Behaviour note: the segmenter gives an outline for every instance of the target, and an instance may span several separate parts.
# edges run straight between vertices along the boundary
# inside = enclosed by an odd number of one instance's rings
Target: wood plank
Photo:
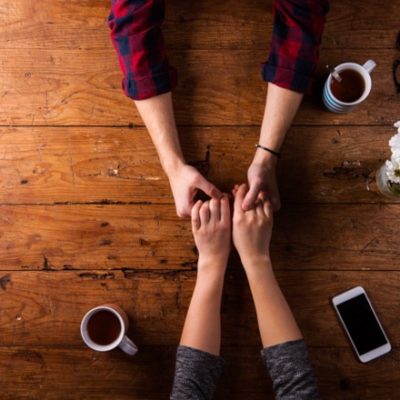
[[[172,386],[175,351],[173,347],[154,347],[143,348],[133,359],[126,356],[118,350],[110,353],[95,353],[82,347],[78,349],[28,348],[0,348],[0,365],[2,389],[1,399],[6,400],[39,399],[54,400],[81,399],[90,400],[111,399],[115,400],[130,399],[164,399]]]
[[[102,50],[60,50],[32,49],[25,51],[10,49],[3,50],[0,55],[1,70],[0,77],[2,84],[0,91],[0,125],[125,125],[142,123],[131,101],[122,94],[120,87],[121,76],[114,51],[110,46]],[[171,54],[171,59],[180,71],[180,84],[174,94],[177,124],[192,125],[259,125],[262,117],[266,87],[260,76],[259,65],[265,56],[264,51],[254,50],[183,50]],[[326,75],[325,64],[334,65],[345,60],[363,62],[370,57],[379,63],[373,74],[374,87],[369,99],[357,110],[349,114],[339,115],[323,110],[319,83],[315,88],[315,94],[305,101],[295,120],[295,124],[320,125],[381,125],[390,124],[397,118],[400,100],[396,93],[391,74],[393,58],[397,56],[396,49],[372,50],[341,50],[322,50],[319,76]]]
[[[3,21],[0,27],[0,48],[29,49],[35,48],[60,49],[101,49],[109,45],[108,29],[106,21],[109,11],[109,2],[99,1],[70,1],[54,0],[50,3],[44,0],[29,1],[25,0],[16,0],[12,2],[0,2],[0,17]],[[173,49],[191,48],[202,49],[228,48],[233,49],[266,49],[269,45],[269,36],[272,29],[272,0],[248,0],[245,5],[232,0],[203,1],[195,4],[180,0],[168,0],[164,27],[168,48]],[[399,0],[392,1],[384,6],[372,0],[362,4],[348,0],[339,0],[331,3],[323,40],[323,48],[379,48],[392,48],[398,29],[397,11],[399,6]]]
[[[27,127],[23,128],[0,128],[0,204],[42,204],[66,202],[134,202],[173,203],[168,181],[160,166],[156,152],[145,129],[141,128],[57,128]],[[279,167],[279,182],[283,204],[322,203],[376,203],[392,201],[373,191],[373,173],[389,155],[388,141],[395,130],[389,127],[293,127],[288,135]],[[246,179],[246,172],[254,153],[254,144],[258,140],[259,128],[221,127],[216,128],[184,127],[180,131],[182,146],[188,161],[197,167],[222,190],[230,191],[233,185]]]
[[[81,342],[79,327],[82,316],[92,307],[106,303],[116,303],[123,307],[130,317],[131,325],[129,332],[139,347],[145,345],[174,345],[178,342],[195,281],[196,272],[172,271],[168,272],[102,271],[23,272],[8,272],[1,276],[2,287],[0,291],[1,301],[0,321],[2,346],[34,346],[39,343],[44,346],[79,346]],[[354,271],[279,271],[276,276],[285,293],[307,341],[312,347],[350,347],[330,303],[330,297],[355,285],[363,285],[369,294],[394,346],[398,345],[400,338],[400,323],[398,316],[400,272]],[[226,279],[222,309],[223,343],[227,345],[260,345],[259,337],[254,308],[247,282],[242,271],[229,271]]]
[[[132,359],[125,356],[119,351],[108,353],[95,353],[87,349],[79,348],[60,348],[24,347],[0,348],[0,380],[2,384],[2,400],[17,400],[26,399],[26,393],[30,393],[30,398],[54,400],[83,398],[87,400],[113,399],[117,400],[130,399],[164,399],[168,397],[172,385],[175,357],[175,346],[146,346]],[[311,348],[310,352],[319,381],[319,388],[324,399],[356,399],[373,400],[377,399],[396,400],[400,394],[397,383],[400,358],[399,349],[395,349],[392,353],[370,364],[364,365],[357,361],[349,349],[323,348]],[[259,347],[223,347],[223,356],[226,361],[224,374],[219,382],[216,399],[265,399],[273,399],[271,384],[259,359]]]
[[[197,256],[188,219],[178,219],[173,205],[62,205],[56,206],[0,206],[0,235],[1,239],[0,270],[99,269],[131,268],[136,269],[190,269],[195,267]],[[378,206],[366,205],[317,205],[313,206],[290,206],[277,213],[271,249],[274,264],[277,269],[354,270],[399,270],[399,252],[398,244],[400,208],[395,205]],[[233,255],[232,264],[238,267],[240,262]]]

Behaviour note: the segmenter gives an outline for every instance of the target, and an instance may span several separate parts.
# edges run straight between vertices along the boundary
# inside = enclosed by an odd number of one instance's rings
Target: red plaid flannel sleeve
[[[325,22],[325,16],[329,9],[329,0],[274,0],[274,19],[272,40],[270,52],[268,59],[262,66],[262,78],[279,86],[299,92],[310,92],[314,73],[317,65],[322,34]]]
[[[112,42],[118,54],[119,61],[124,77],[122,83],[123,89],[126,95],[137,100],[149,98],[172,90],[176,86],[177,78],[176,70],[169,64],[166,54],[161,26],[164,19],[165,4],[164,0],[112,0],[108,23],[111,33]]]

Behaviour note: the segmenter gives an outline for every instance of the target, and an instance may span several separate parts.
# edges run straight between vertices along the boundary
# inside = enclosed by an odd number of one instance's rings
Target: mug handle
[[[369,60],[367,61],[363,64],[363,68],[365,68],[369,74],[370,73],[371,73],[376,66],[376,64],[373,60]]]
[[[127,354],[131,356],[135,355],[136,354],[138,350],[137,346],[133,343],[133,341],[126,336],[124,336],[120,344],[119,345],[120,349],[124,351]]]

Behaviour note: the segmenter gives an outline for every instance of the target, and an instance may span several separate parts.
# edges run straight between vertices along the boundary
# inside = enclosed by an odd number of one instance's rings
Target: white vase
[[[383,164],[377,171],[376,176],[376,180],[377,186],[381,194],[385,196],[386,197],[393,199],[400,200],[400,185],[397,186],[399,187],[394,187],[389,181],[387,177],[386,168],[386,164]]]

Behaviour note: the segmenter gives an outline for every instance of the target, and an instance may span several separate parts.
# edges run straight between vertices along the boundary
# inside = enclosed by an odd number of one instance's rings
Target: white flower
[[[389,181],[400,184],[400,149],[398,149],[394,151],[392,155],[391,160],[387,160],[385,164],[386,166],[386,174]]]
[[[399,133],[400,133],[400,120],[394,123],[394,127],[397,128]]]
[[[396,162],[394,163],[399,163],[400,165],[400,149],[395,149],[392,154],[391,161]]]
[[[398,133],[392,137],[389,141],[389,145],[392,151],[393,152],[397,150],[400,150],[400,127],[399,129],[399,133]]]

